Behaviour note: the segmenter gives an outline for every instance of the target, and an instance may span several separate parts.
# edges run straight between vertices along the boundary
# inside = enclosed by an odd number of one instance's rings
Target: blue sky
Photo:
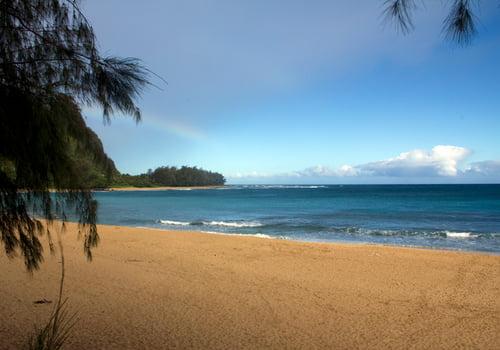
[[[120,171],[136,174],[161,165],[194,165],[224,173],[230,183],[423,183],[500,182],[500,64],[500,11],[496,1],[480,1],[478,35],[470,46],[462,48],[445,41],[441,30],[447,2],[429,1],[415,13],[415,30],[407,36],[400,35],[389,25],[384,25],[381,16],[383,1],[221,1],[198,0],[172,1],[87,1],[82,4],[94,27],[103,54],[138,57],[152,70],[165,78],[168,85],[155,80],[163,89],[148,88],[139,102],[144,120],[137,126],[131,118],[116,116],[110,125],[103,125],[101,111],[85,107],[84,112],[89,126],[97,132]]]

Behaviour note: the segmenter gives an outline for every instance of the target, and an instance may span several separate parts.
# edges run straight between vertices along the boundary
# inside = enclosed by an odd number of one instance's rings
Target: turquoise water
[[[195,190],[112,192],[97,192],[95,196],[99,203],[99,223],[128,226],[243,234],[294,240],[332,242],[336,241],[361,242],[480,251],[500,253],[500,185],[335,185],[273,186],[258,185],[254,186],[231,186],[221,189]]]

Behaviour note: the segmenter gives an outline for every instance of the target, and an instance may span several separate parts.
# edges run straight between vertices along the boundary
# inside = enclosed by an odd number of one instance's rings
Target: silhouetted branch
[[[467,0],[455,0],[450,12],[446,19],[444,20],[443,29],[449,39],[461,45],[469,44],[476,32],[476,28],[475,21],[477,20],[471,8],[471,1]]]
[[[414,25],[412,20],[413,12],[416,8],[415,1],[413,0],[387,0],[383,3],[385,4],[385,8],[383,12],[386,20],[393,22],[397,30],[402,32],[403,34],[407,34],[414,29]]]
[[[452,4],[448,14],[443,22],[443,31],[447,39],[460,45],[465,45],[469,44],[474,36],[477,32],[476,27],[476,23],[478,19],[474,13],[473,7],[479,5],[479,0],[450,0]],[[385,20],[393,23],[396,27],[397,31],[407,34],[414,29],[413,17],[414,13],[417,8],[415,0],[385,0],[383,14]]]

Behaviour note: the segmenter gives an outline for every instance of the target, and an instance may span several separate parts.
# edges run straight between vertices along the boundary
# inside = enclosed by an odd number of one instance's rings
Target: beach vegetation
[[[68,299],[63,298],[65,275],[65,261],[61,237],[61,233],[64,229],[63,225],[61,229],[58,232],[58,240],[60,256],[61,271],[59,283],[59,290],[57,302],[49,318],[43,327],[35,327],[34,331],[31,335],[25,347],[28,350],[57,350],[62,349],[70,335],[72,330],[78,321],[78,314],[75,312],[70,312],[67,305]]]
[[[91,260],[91,250],[98,242],[96,223],[97,204],[92,195],[90,183],[104,183],[113,173],[114,166],[102,149],[102,145],[93,132],[85,126],[78,105],[95,105],[102,109],[104,122],[108,122],[115,111],[131,116],[138,122],[142,115],[135,102],[148,82],[148,70],[136,59],[100,55],[94,31],[75,0],[1,0],[0,5],[0,240],[7,256],[21,255],[29,272],[37,268],[42,260],[42,246],[38,238],[42,235],[48,236],[49,248],[53,250],[50,230],[40,220],[66,219],[68,209],[77,214],[85,255]],[[93,172],[82,171],[88,164],[93,164]]]

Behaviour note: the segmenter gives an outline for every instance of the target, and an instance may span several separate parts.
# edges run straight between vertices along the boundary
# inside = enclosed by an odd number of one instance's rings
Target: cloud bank
[[[270,181],[313,182],[359,182],[359,180],[366,182],[381,180],[385,182],[395,182],[400,183],[406,180],[413,183],[418,181],[443,183],[448,182],[452,183],[461,182],[500,182],[500,160],[489,160],[465,164],[466,159],[473,152],[465,147],[446,145],[437,145],[429,151],[417,149],[401,153],[397,156],[382,160],[356,165],[345,165],[335,168],[320,165],[293,172],[274,174],[270,174],[254,172],[246,174],[239,173],[227,176],[230,182],[249,182],[253,181],[260,182]]]
[[[459,173],[458,164],[466,158],[471,152],[466,148],[455,146],[438,145],[433,147],[431,151],[417,150],[402,153],[396,157],[385,160],[370,163],[358,166],[359,171],[368,175],[379,176],[455,176]]]

